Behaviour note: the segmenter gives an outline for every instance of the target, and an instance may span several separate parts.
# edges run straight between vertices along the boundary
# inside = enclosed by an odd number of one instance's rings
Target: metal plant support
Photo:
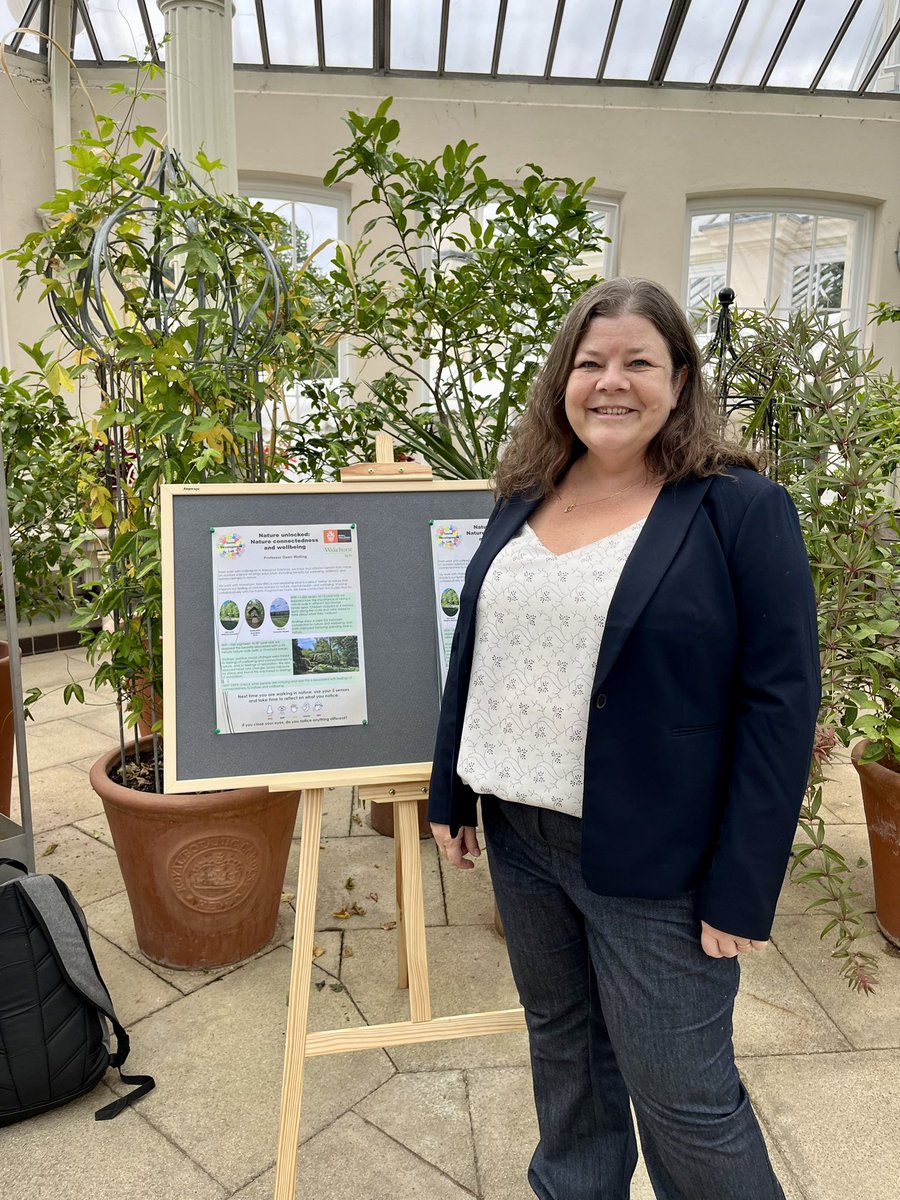
[[[155,150],[142,165],[140,183],[98,227],[76,281],[81,296],[75,315],[49,297],[59,328],[75,348],[94,352],[93,374],[106,403],[113,403],[117,412],[134,416],[142,411],[146,370],[122,353],[123,338],[138,331],[152,347],[189,326],[191,351],[179,365],[197,370],[214,368],[230,381],[258,382],[258,365],[287,319],[286,287],[281,267],[271,248],[226,203],[211,195],[190,175],[175,150]],[[102,461],[105,483],[114,499],[115,515],[109,530],[110,547],[127,512],[127,490],[141,474],[144,451],[138,427],[116,422],[107,429]],[[257,399],[231,409],[230,422],[247,417],[261,428],[253,439],[237,438],[221,467],[236,480],[255,482],[266,477],[261,400]],[[157,731],[159,674],[151,660],[150,678],[133,677],[118,695],[121,768],[124,781],[127,761],[125,711],[128,694],[141,693],[147,706],[141,720],[151,727],[155,791],[162,792],[160,743]],[[115,585],[122,588],[122,603],[111,619],[126,626],[133,622],[144,589],[129,571],[126,555],[108,566]],[[200,195],[208,201],[201,216],[212,228],[201,225],[188,204],[184,213],[164,208],[159,197],[183,198]],[[188,267],[188,242],[202,243],[202,265]],[[157,632],[148,616],[143,633],[148,648],[155,646]],[[134,763],[140,762],[139,725],[134,725]]]
[[[739,373],[746,370],[748,350],[739,351],[734,344],[731,307],[735,300],[735,293],[729,286],[718,291],[719,308],[714,333],[704,353],[704,361],[712,370],[712,381],[722,421],[726,423],[742,413],[756,414],[764,399],[761,395],[734,392],[734,382]],[[767,406],[765,410],[761,449],[765,449],[770,465],[770,473],[776,475],[780,440],[779,423],[771,408]]]

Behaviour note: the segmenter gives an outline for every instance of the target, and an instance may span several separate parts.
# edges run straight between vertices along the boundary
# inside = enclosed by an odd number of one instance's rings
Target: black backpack
[[[151,1076],[123,1076],[121,1068],[129,1053],[129,1037],[118,1021],[91,949],[84,914],[66,885],[55,876],[30,873],[21,862],[0,858],[0,866],[13,866],[24,874],[0,884],[0,1126],[10,1125],[63,1104],[93,1089],[110,1066],[118,1068],[122,1082],[139,1085],[128,1094],[96,1112],[96,1120],[111,1119],[156,1086]],[[116,1035],[116,1052],[110,1053],[107,1019]]]

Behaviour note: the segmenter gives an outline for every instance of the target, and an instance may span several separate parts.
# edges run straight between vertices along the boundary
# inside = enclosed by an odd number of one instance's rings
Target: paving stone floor
[[[80,652],[59,653],[24,660],[25,684],[45,689],[28,736],[38,867],[64,877],[86,911],[97,957],[132,1042],[131,1070],[155,1074],[158,1089],[113,1122],[95,1124],[92,1113],[113,1094],[106,1082],[77,1103],[0,1132],[0,1195],[25,1200],[270,1200],[273,1190],[298,843],[291,856],[277,936],[254,960],[213,972],[180,972],[159,967],[141,956],[102,808],[87,783],[90,764],[115,740],[116,720],[110,697],[89,694],[85,707],[63,705],[62,686],[90,674]],[[900,1184],[900,963],[877,933],[869,942],[880,963],[881,990],[873,999],[849,993],[819,937],[820,919],[803,913],[810,898],[794,885],[785,889],[769,950],[746,959],[736,1015],[736,1045],[741,1072],[759,1114],[789,1200],[899,1200]],[[297,1200],[529,1200],[524,1170],[537,1136],[523,1033],[312,1059],[307,1064],[297,1175]],[[347,789],[326,792],[316,957],[311,994],[311,1029],[407,1019],[406,998],[395,987],[393,916],[392,844],[373,832]],[[492,928],[492,901],[486,861],[468,874],[446,870],[431,844],[422,842],[431,986],[435,1015],[513,1007],[516,1001],[503,943]],[[873,909],[866,834],[854,771],[846,762],[836,768],[825,799],[831,840],[857,869],[862,905]],[[332,917],[349,874],[368,899],[366,916],[340,922]],[[642,1166],[632,1187],[632,1200],[652,1200]]]

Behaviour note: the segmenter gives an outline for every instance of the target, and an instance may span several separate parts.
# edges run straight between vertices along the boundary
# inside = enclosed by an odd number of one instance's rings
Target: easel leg
[[[274,1200],[294,1200],[295,1190],[297,1146],[299,1137],[304,1067],[305,1063],[310,985],[314,943],[316,899],[324,789],[311,789],[302,792],[303,813],[294,941],[290,985]]]
[[[413,1022],[431,1021],[431,1012],[425,932],[425,920],[417,805],[417,799],[399,801],[395,806],[395,834],[398,855],[402,860],[402,876],[400,885],[403,920],[403,939],[405,943],[410,993],[410,1015]]]
[[[406,934],[406,925],[403,900],[403,849],[397,822],[397,811],[400,806],[395,804],[395,835],[394,839],[395,857],[396,917],[397,915],[396,932],[398,982],[398,989],[403,990],[409,988],[409,979]]]

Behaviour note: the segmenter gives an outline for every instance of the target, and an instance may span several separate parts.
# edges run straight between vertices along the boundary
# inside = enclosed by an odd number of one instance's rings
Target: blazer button
[[[595,697],[594,705],[597,710],[602,709],[605,707],[607,699],[606,695],[601,693]]]

